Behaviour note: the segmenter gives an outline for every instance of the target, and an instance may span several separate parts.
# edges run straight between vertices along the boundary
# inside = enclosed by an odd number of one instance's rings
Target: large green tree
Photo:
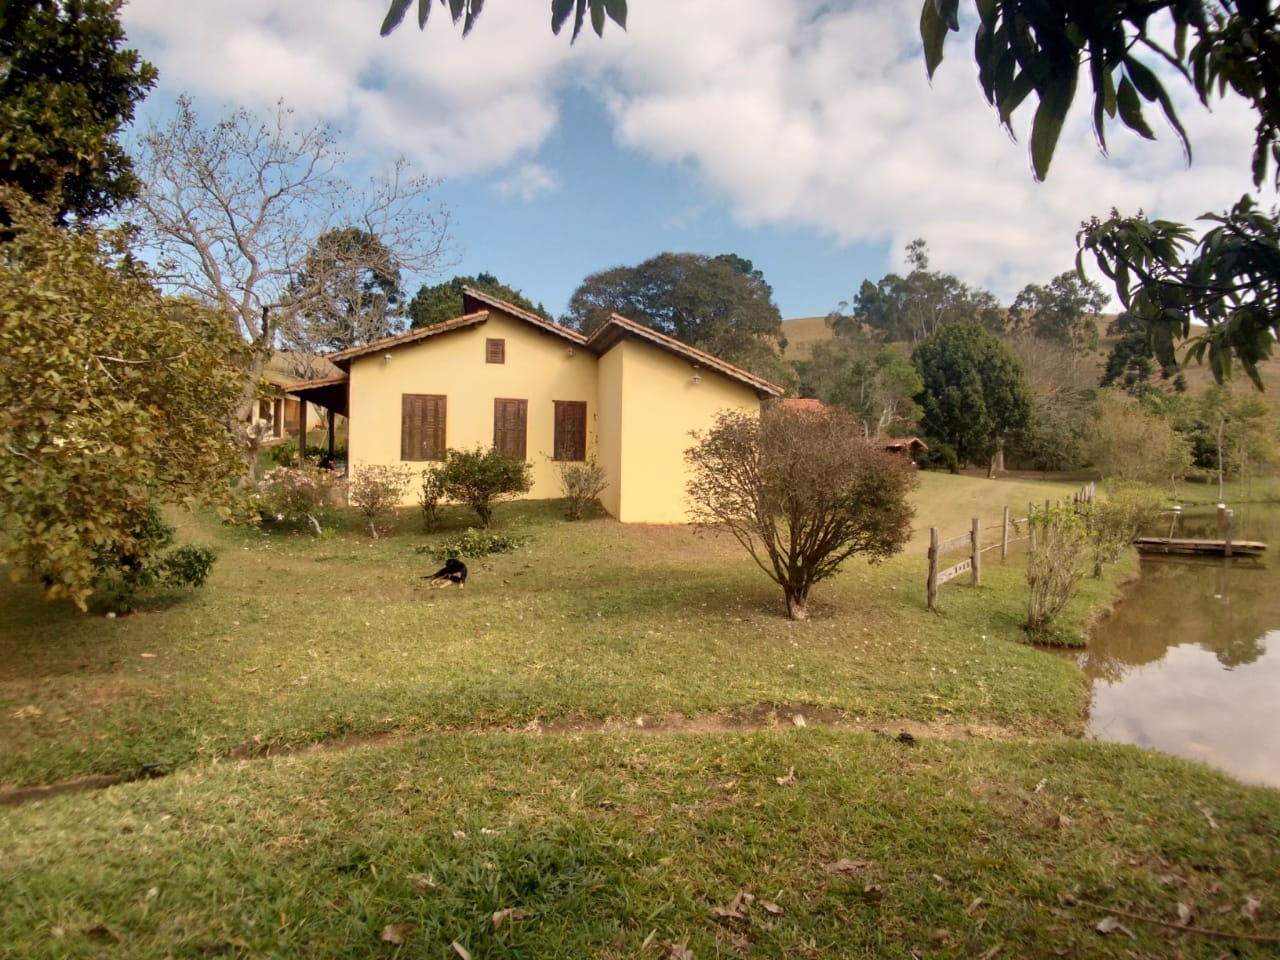
[[[919,342],[947,323],[968,321],[979,323],[990,328],[997,328],[1003,324],[1003,312],[997,299],[989,291],[971,287],[952,275],[931,270],[926,242],[918,237],[907,245],[906,254],[910,270],[905,276],[894,273],[887,274],[877,284],[865,279],[852,304],[851,314],[834,313],[829,318],[830,327],[838,334],[850,335],[863,323],[881,334],[885,340]]]
[[[994,471],[1005,440],[1032,426],[1034,401],[1019,360],[991,333],[974,323],[948,323],[916,347],[911,357],[924,385],[917,399],[922,409],[921,428],[926,436],[952,447],[961,463],[989,460]]]
[[[1008,326],[1044,339],[1068,344],[1074,349],[1095,349],[1099,343],[1097,316],[1109,303],[1110,298],[1106,291],[1095,282],[1082,278],[1074,271],[1066,271],[1056,276],[1046,284],[1029,284],[1020,291],[1009,311]]]
[[[1280,184],[1280,11],[1268,0],[1124,0],[1108,3],[1051,4],[1036,0],[975,0],[974,47],[980,86],[1011,134],[1014,111],[1034,94],[1036,102],[1028,141],[1036,178],[1044,179],[1082,76],[1092,89],[1092,127],[1105,153],[1107,131],[1118,123],[1149,140],[1155,136],[1143,109],[1155,104],[1181,140],[1190,162],[1191,145],[1165,81],[1184,83],[1205,106],[1228,95],[1243,98],[1257,115],[1252,160],[1254,185]],[[1247,195],[1226,212],[1201,217],[1213,226],[1197,240],[1185,224],[1118,214],[1089,220],[1077,238],[1081,256],[1090,253],[1115,286],[1123,307],[1147,326],[1157,357],[1166,365],[1175,363],[1175,342],[1189,337],[1188,356],[1208,360],[1216,379],[1229,375],[1234,358],[1260,388],[1257,364],[1269,356],[1280,325],[1280,230],[1276,212],[1263,210]],[[948,32],[961,30],[960,0],[923,0],[921,22],[927,70],[932,78],[942,59]],[[1190,337],[1194,320],[1209,327],[1207,334]]]
[[[136,568],[161,544],[147,534],[152,503],[175,503],[194,497],[220,501],[229,495],[240,465],[228,426],[242,386],[237,353],[244,348],[225,318],[193,303],[166,299],[126,256],[121,236],[84,227],[74,231],[55,227],[51,210],[41,213],[12,192],[0,195],[13,215],[10,241],[0,246],[0,488],[4,504],[5,535],[0,538],[0,558],[42,579],[50,597],[67,596],[83,607],[98,578],[125,557]]]
[[[923,385],[915,368],[901,350],[879,343],[872,337],[841,338],[815,343],[810,358],[797,363],[802,395],[820,398],[827,404],[847,410],[857,419],[864,437],[874,439],[914,432],[921,411],[915,400]]]
[[[625,29],[627,13],[627,0],[551,0],[551,30],[558,35],[572,13],[574,20],[571,42],[576,40],[589,16],[592,28],[598,36],[602,36],[607,18]],[[448,6],[454,25],[462,21],[464,36],[470,32],[482,10],[484,0],[439,0],[441,6]],[[385,37],[401,24],[415,0],[392,0],[382,25],[381,32]],[[420,29],[426,26],[434,0],[416,0],[417,21]]]
[[[421,286],[408,305],[408,314],[411,328],[415,329],[436,324],[461,316],[464,309],[463,287],[471,287],[550,320],[554,319],[541,303],[535,304],[519,290],[500,281],[495,275],[483,271],[474,276],[456,276],[443,283]]]
[[[129,158],[116,138],[133,117],[135,108],[155,82],[156,70],[133,50],[124,48],[125,34],[118,17],[122,0],[6,0],[0,12],[0,184],[14,186],[39,202],[51,204],[59,222],[70,216],[86,220],[112,210],[135,194],[137,183]]]
[[[402,327],[403,301],[400,265],[393,251],[378,237],[360,228],[349,226],[325,231],[307,252],[289,288],[300,303],[290,314],[281,332],[289,346],[306,351],[339,350],[366,344],[399,332]]]
[[[564,323],[588,335],[615,312],[785,386],[795,381],[795,371],[782,359],[783,339],[781,317],[768,284],[750,261],[734,254],[711,256],[689,253],[663,253],[636,266],[611,268],[588,276],[570,298]]]

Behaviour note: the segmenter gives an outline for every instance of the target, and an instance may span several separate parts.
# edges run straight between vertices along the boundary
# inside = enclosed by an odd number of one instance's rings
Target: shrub
[[[739,412],[719,414],[711,431],[694,435],[699,443],[684,454],[693,474],[688,486],[693,521],[727,529],[771,579],[782,588],[789,618],[806,619],[810,587],[836,573],[843,562],[859,552],[873,562],[895,554],[909,537],[913,510],[906,497],[916,480],[910,462],[864,439],[857,419],[836,409],[820,414],[775,407],[758,416]]]
[[[478,446],[472,451],[447,449],[445,464],[436,471],[442,495],[452,500],[466,504],[475,510],[484,528],[490,526],[494,503],[500,499],[528,492],[532,487],[532,467],[521,458],[500,453],[495,449]]]
[[[296,466],[298,461],[298,443],[296,439],[291,438],[267,448],[268,459],[273,463],[280,466]],[[327,445],[309,444],[307,448],[307,458],[322,462],[327,461],[329,457]],[[347,450],[345,444],[335,444],[333,461],[345,461],[347,457]]]
[[[419,501],[423,517],[424,530],[432,531],[439,519],[439,506],[443,493],[437,469],[433,468],[426,468],[421,475],[422,482]]]
[[[491,554],[512,552],[529,541],[528,537],[510,534],[500,534],[469,528],[461,534],[445,540],[433,547],[419,547],[419,552],[432,552],[444,560],[451,558],[473,558]]]
[[[1108,485],[1105,498],[1096,500],[1086,507],[1084,514],[1093,551],[1093,577],[1101,577],[1104,563],[1116,563],[1124,548],[1129,545],[1142,530],[1154,523],[1162,508],[1164,498],[1160,491],[1142,483],[1132,482],[1116,482]]]
[[[352,472],[348,487],[349,503],[365,517],[371,534],[374,538],[378,538],[378,521],[395,510],[412,480],[412,468],[378,465],[365,465],[355,468]]]
[[[1085,518],[1070,504],[1053,504],[1034,510],[1029,519],[1031,542],[1027,560],[1026,577],[1030,590],[1026,629],[1038,640],[1051,639],[1053,622],[1075,593],[1091,550]]]
[[[322,534],[321,519],[332,502],[333,492],[340,482],[332,473],[309,466],[300,468],[280,466],[268,471],[259,483],[254,501],[263,519],[295,523],[309,523],[317,536]]]
[[[173,550],[167,550],[174,542],[175,530],[163,517],[158,505],[150,503],[140,524],[132,533],[130,545],[126,548],[100,552],[96,560],[97,573],[92,584],[96,597],[95,605],[116,612],[127,612],[135,608],[139,591],[151,587],[163,585],[183,585],[195,588],[204,586],[217,556],[211,547],[189,545]]]
[[[595,503],[608,484],[604,468],[593,457],[584,462],[557,462],[556,468],[558,477],[566,497],[566,519],[573,521],[581,519],[587,507]]]

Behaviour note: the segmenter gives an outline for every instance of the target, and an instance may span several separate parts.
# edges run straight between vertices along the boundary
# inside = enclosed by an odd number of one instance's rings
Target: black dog
[[[443,567],[429,578],[433,586],[446,587],[454,583],[464,588],[468,574],[467,567],[459,558],[448,558]]]

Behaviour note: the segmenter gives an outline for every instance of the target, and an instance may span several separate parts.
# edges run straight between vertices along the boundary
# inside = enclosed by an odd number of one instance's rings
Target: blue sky
[[[130,0],[122,13],[131,44],[160,68],[160,81],[141,112],[141,125],[165,117],[183,92],[210,121],[234,105],[265,111],[282,97],[302,123],[328,123],[338,134],[355,182],[405,156],[419,172],[443,179],[432,196],[450,209],[452,256],[426,282],[487,269],[559,315],[579,281],[595,270],[639,262],[664,250],[741,254],[763,270],[784,317],[822,315],[853,296],[862,281],[900,267],[903,246],[916,235],[928,240],[934,267],[990,288],[1007,301],[1027,282],[1043,282],[1072,265],[1079,220],[1112,207],[1181,219],[1227,206],[1249,187],[1250,115],[1232,103],[1207,112],[1178,90],[1197,158],[1188,171],[1174,136],[1152,116],[1160,138],[1154,145],[1117,130],[1107,159],[1095,147],[1083,101],[1069,120],[1047,184],[1032,181],[1024,142],[1011,142],[983,101],[963,37],[953,43],[932,89],[925,79],[916,31],[916,0],[631,0],[628,31],[608,27],[603,40],[585,33],[574,46],[548,30],[548,0],[489,0],[472,36],[462,39],[439,8],[424,34],[408,23],[386,40],[377,36],[386,0]]]

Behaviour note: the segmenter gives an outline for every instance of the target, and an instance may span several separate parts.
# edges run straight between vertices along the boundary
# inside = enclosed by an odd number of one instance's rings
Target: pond
[[[1090,735],[1101,740],[1131,743],[1207,762],[1246,782],[1280,787],[1280,556],[1280,506],[1245,505],[1235,508],[1235,538],[1267,541],[1269,558],[1262,560],[1184,559],[1144,556],[1139,582],[1129,588],[1116,610],[1096,626],[1078,662],[1092,682]],[[1216,537],[1213,509],[1186,512],[1177,536]]]

